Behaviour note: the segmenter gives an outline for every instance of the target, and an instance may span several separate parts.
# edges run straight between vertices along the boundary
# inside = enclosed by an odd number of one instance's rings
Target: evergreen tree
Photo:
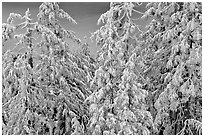
[[[201,46],[202,42],[202,5],[198,2],[183,3],[183,2],[162,2],[158,3],[150,3],[146,5],[148,9],[142,18],[144,19],[151,16],[153,19],[149,25],[147,32],[143,33],[140,38],[143,40],[144,50],[142,51],[145,65],[143,76],[150,78],[150,83],[144,87],[152,92],[151,101],[155,108],[151,113],[154,119],[155,126],[157,124],[158,133],[163,131],[163,134],[201,134],[202,108],[201,74],[202,50]],[[157,110],[156,114],[153,112]],[[183,125],[185,129],[182,129]]]
[[[88,55],[83,52],[81,56],[73,54],[69,49],[69,45],[66,41],[67,38],[74,40],[77,44],[82,45],[81,41],[78,39],[72,31],[66,30],[60,25],[56,17],[65,18],[72,22],[76,23],[69,15],[69,14],[60,9],[58,3],[42,3],[39,8],[38,21],[34,23],[31,23],[29,8],[21,19],[25,19],[26,21],[22,23],[12,27],[15,28],[23,26],[22,28],[26,28],[26,33],[14,36],[19,42],[17,43],[29,49],[24,53],[16,55],[9,51],[4,54],[3,75],[3,98],[6,97],[3,101],[2,117],[3,129],[3,134],[58,134],[56,135],[65,134],[85,134],[86,130],[86,125],[88,122],[88,116],[87,107],[82,103],[90,93],[89,86],[90,85],[86,74],[90,75],[89,80],[93,77],[90,73],[94,67],[94,62],[90,63]],[[34,35],[41,36],[41,41],[36,44],[33,43]],[[34,51],[34,48],[39,50],[40,53]],[[7,27],[5,31],[12,32]],[[4,32],[5,36],[9,33]],[[11,27],[8,25],[2,25],[5,26]],[[91,68],[89,69],[83,69],[85,68]]]
[[[99,23],[101,22],[105,24],[98,30],[93,34],[98,44],[101,48],[98,54],[97,58],[98,64],[98,68],[95,72],[95,76],[92,82],[92,86],[93,92],[87,100],[90,104],[90,109],[91,117],[89,125],[90,134],[99,134],[104,135],[109,134],[150,134],[151,128],[153,131],[153,123],[152,118],[150,114],[146,109],[146,103],[145,98],[147,95],[147,91],[142,89],[141,88],[142,83],[140,82],[142,78],[140,76],[137,70],[137,66],[135,65],[137,61],[136,49],[137,47],[137,40],[131,36],[137,27],[137,25],[132,21],[131,17],[134,11],[136,11],[133,3],[124,3],[114,2],[110,4],[110,9],[106,13],[102,14],[98,22]]]

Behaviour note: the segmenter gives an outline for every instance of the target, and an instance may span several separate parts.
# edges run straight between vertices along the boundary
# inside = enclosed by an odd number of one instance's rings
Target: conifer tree
[[[143,74],[146,79],[147,76],[150,80],[149,84],[144,88],[151,91],[152,95],[151,101],[157,111],[156,115],[153,111],[151,113],[154,119],[155,126],[157,124],[158,133],[167,134],[201,134],[202,108],[201,74],[202,50],[201,46],[202,44],[202,5],[198,2],[194,3],[194,2],[187,3],[183,2],[161,2],[157,3],[148,3],[147,6],[148,9],[142,17],[144,19],[151,17],[154,19],[149,23],[147,32],[143,33],[140,38],[143,40],[144,50],[142,51],[145,65]],[[183,126],[188,128],[181,129]]]
[[[81,41],[75,36],[74,32],[64,29],[59,23],[56,17],[65,18],[74,23],[76,23],[69,15],[69,14],[60,9],[58,3],[47,3],[42,3],[39,8],[38,21],[34,23],[31,23],[29,8],[21,19],[25,19],[25,22],[16,25],[2,25],[6,28],[3,33],[6,40],[11,37],[6,36],[14,32],[9,30],[12,28],[24,28],[28,31],[25,34],[15,35],[15,37],[22,46],[25,46],[28,50],[24,53],[16,55],[11,52],[7,51],[4,55],[5,58],[3,68],[3,98],[6,97],[3,101],[3,134],[58,134],[56,135],[65,134],[85,134],[88,117],[87,107],[82,103],[90,93],[88,79],[86,75],[94,69],[94,65],[91,65],[88,55],[82,52],[82,56],[76,55],[69,50],[69,43],[66,42],[67,38],[72,40],[78,44],[82,45]],[[33,35],[37,35],[41,37],[40,42],[35,45],[33,41],[34,39]],[[13,15],[21,16],[17,14],[11,14],[9,18],[13,19]],[[93,78],[92,74],[90,74],[89,81]],[[40,53],[33,50],[37,49]],[[93,60],[91,64],[95,64]],[[90,68],[91,70],[85,68]]]
[[[147,91],[140,88],[142,87],[140,82],[142,78],[139,74],[137,70],[137,66],[135,64],[137,61],[136,49],[137,45],[137,40],[132,37],[132,33],[135,31],[138,26],[132,21],[131,17],[135,10],[133,3],[124,3],[114,2],[110,4],[110,9],[106,13],[102,14],[97,23],[104,23],[104,25],[92,35],[96,38],[97,43],[101,48],[98,53],[97,59],[98,63],[98,68],[95,72],[95,76],[92,82],[92,87],[93,93],[86,99],[90,104],[90,110],[91,117],[89,125],[90,134],[110,135],[111,134],[150,134],[151,128],[153,131],[153,123],[152,118],[150,114],[146,109],[146,103],[145,98],[147,95]]]

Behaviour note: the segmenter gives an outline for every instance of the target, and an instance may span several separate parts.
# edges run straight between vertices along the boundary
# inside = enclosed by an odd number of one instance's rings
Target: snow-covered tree
[[[101,28],[94,33],[93,36],[96,40],[97,43],[101,48],[98,53],[97,58],[98,64],[98,68],[95,72],[95,76],[92,82],[92,87],[93,93],[88,97],[86,101],[90,104],[90,110],[91,117],[89,125],[89,130],[90,134],[110,135],[111,134],[150,134],[153,129],[153,120],[150,114],[146,109],[146,102],[145,98],[147,95],[147,91],[142,89],[141,88],[142,84],[141,80],[143,80],[138,70],[136,65],[137,59],[136,49],[139,42],[134,38],[132,33],[137,30],[138,25],[134,23],[131,17],[134,12],[138,12],[134,8],[134,4],[129,2],[114,2],[110,4],[110,9],[99,18],[98,23],[104,23]]]
[[[148,28],[147,32],[143,33],[140,38],[143,40],[144,50],[142,51],[145,66],[144,69],[144,78],[148,77],[150,82],[145,88],[146,89],[152,91],[151,104],[154,104],[154,108],[151,112],[152,116],[153,116],[155,125],[157,125],[158,133],[163,134],[201,134],[202,108],[201,69],[202,59],[202,5],[198,2],[192,2],[188,3],[182,2],[161,2],[157,3],[148,3],[146,13],[142,16],[143,20],[149,17],[154,18],[147,27]],[[158,112],[154,113],[155,109]]]
[[[2,56],[4,57],[3,64],[3,105],[2,112],[3,134],[54,134],[58,135],[65,134],[85,134],[86,130],[86,125],[88,122],[88,111],[86,106],[83,102],[90,93],[89,87],[89,83],[93,77],[92,71],[95,69],[94,62],[89,55],[85,51],[80,53],[82,55],[72,53],[69,49],[69,44],[66,39],[70,39],[82,46],[83,46],[80,40],[75,35],[73,31],[67,30],[62,27],[57,19],[58,18],[65,18],[74,23],[77,23],[66,12],[59,8],[58,3],[42,3],[39,8],[38,21],[34,23],[31,23],[29,8],[23,17],[17,14],[10,14],[9,18],[13,19],[13,15],[18,15],[19,18],[25,20],[23,23],[15,25],[2,24],[5,28],[3,35],[7,41],[7,36],[14,32],[9,29],[19,27],[26,29],[26,33],[13,36],[18,40],[18,44],[28,49],[25,53],[18,53],[16,56],[12,51],[8,51]],[[39,43],[34,42],[36,35],[41,38]]]

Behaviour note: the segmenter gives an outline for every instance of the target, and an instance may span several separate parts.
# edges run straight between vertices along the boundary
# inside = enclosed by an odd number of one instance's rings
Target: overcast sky
[[[76,20],[77,24],[77,25],[72,24],[65,20],[62,20],[62,26],[68,29],[75,31],[78,37],[83,40],[84,36],[90,37],[90,32],[93,32],[97,30],[100,26],[97,25],[97,20],[99,19],[100,15],[106,12],[109,8],[110,3],[104,2],[61,2],[60,4],[60,8],[67,12]],[[3,2],[2,5],[2,22],[6,22],[7,17],[8,17],[11,12],[19,13],[23,16],[28,7],[30,10],[33,21],[36,21],[37,17],[38,9],[41,3],[37,2]],[[92,54],[95,54],[97,49],[96,45],[89,40],[88,42],[92,45],[90,49]],[[135,8],[138,10],[143,12],[147,9],[145,9],[146,2],[139,7]],[[142,25],[141,28],[145,28],[146,23],[140,21],[139,24]],[[9,42],[7,46],[2,49],[4,50],[8,48],[13,45]],[[134,18],[140,17],[141,15],[136,13]]]

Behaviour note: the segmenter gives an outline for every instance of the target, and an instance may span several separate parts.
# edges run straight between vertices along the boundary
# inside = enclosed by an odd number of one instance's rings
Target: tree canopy
[[[6,46],[6,42],[13,38],[18,41],[12,45],[15,47],[20,45],[27,50],[23,53],[18,51],[8,50],[2,54],[2,134],[5,135],[202,135],[202,31],[202,2],[151,2],[147,4],[145,13],[136,10],[136,7],[141,6],[141,2],[111,2],[109,10],[100,16],[97,23],[102,26],[93,33],[91,38],[96,41],[96,45],[100,47],[95,58],[90,55],[89,44],[81,41],[73,31],[65,29],[60,22],[61,19],[65,19],[71,23],[78,24],[67,12],[60,8],[59,2],[44,2],[39,7],[39,11],[36,22],[32,22],[30,10],[26,9],[25,16],[17,13],[10,13],[6,23],[2,23],[2,46]],[[145,31],[140,30],[137,20],[146,21],[149,17],[151,21],[147,26]],[[79,45],[81,48],[74,52],[70,50],[68,39]],[[26,33],[18,34],[14,33],[20,29],[24,29]],[[140,18],[136,19],[132,18],[134,14],[141,14]],[[15,19],[20,19],[22,23],[16,24],[13,23]]]

